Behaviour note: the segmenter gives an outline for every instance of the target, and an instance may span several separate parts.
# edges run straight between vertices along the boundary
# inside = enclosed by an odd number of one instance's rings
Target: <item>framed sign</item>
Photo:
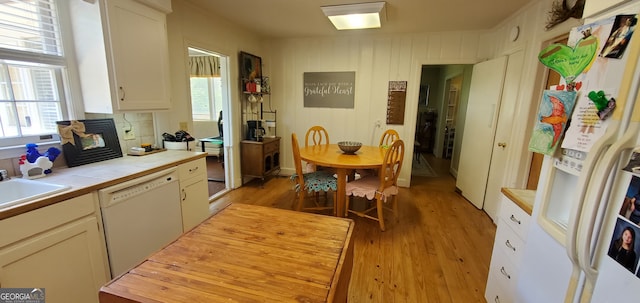
[[[349,72],[305,72],[303,78],[303,85],[304,107],[317,107],[340,108],[354,108],[355,78],[355,71]]]
[[[115,125],[113,119],[94,119],[90,120],[83,120],[61,121],[56,122],[58,126],[58,131],[61,137],[63,153],[68,167],[73,167],[100,161],[122,157],[122,152],[117,135]]]

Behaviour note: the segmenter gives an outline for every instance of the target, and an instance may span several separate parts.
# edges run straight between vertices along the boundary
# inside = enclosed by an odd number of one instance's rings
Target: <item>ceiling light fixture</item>
[[[322,6],[321,8],[324,13],[338,30],[360,29],[373,28],[380,28],[383,20],[386,18],[385,2],[372,2],[368,3],[348,4],[343,5],[327,6]]]

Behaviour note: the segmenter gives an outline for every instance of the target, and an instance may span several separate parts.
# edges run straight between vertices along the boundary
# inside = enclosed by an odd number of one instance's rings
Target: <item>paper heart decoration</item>
[[[576,91],[579,91],[580,90],[582,85],[582,81],[578,81],[580,82],[575,83],[575,87]]]
[[[556,88],[556,90],[561,91],[565,89],[565,85],[557,85]]]
[[[541,63],[560,74],[564,78],[567,83],[570,83],[588,67],[589,67],[595,58],[598,45],[598,39],[593,36],[589,36],[578,41],[578,42],[574,48],[561,44],[552,44],[545,48],[539,53],[538,58]]]

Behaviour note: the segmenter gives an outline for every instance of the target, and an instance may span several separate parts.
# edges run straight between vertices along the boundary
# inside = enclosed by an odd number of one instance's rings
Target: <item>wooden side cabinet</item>
[[[257,141],[245,140],[241,141],[241,167],[242,177],[254,177],[263,179],[268,175],[278,172],[280,169],[280,154],[279,150],[280,144],[280,137],[276,137],[274,138],[263,138],[263,141]]]

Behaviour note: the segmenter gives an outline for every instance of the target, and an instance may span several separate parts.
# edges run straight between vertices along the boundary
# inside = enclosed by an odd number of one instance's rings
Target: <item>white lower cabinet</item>
[[[206,167],[206,161],[204,157],[196,160],[180,165],[178,169],[179,173],[180,192],[182,213],[183,231],[185,232],[191,229],[209,217],[209,200]]]
[[[97,207],[97,201],[94,192],[0,221],[0,288],[45,288],[45,301],[49,303],[78,302],[98,302],[98,289],[109,280],[106,250],[102,233],[99,227],[100,217]]]
[[[525,242],[524,241],[531,216],[502,194],[501,196],[499,216],[489,272],[485,294],[485,299],[490,303],[505,303],[514,302],[519,267]]]

